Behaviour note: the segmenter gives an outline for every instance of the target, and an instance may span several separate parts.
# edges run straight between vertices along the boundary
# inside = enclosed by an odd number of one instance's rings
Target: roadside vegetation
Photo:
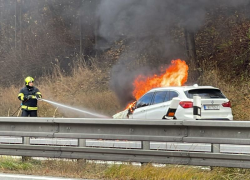
[[[80,109],[87,109],[91,110],[100,114],[109,115],[115,114],[117,111],[122,110],[118,102],[117,98],[114,93],[108,89],[108,79],[107,75],[105,71],[96,67],[88,68],[81,64],[78,64],[75,68],[70,76],[64,74],[57,68],[55,68],[54,73],[45,77],[40,78],[40,82],[35,80],[35,86],[37,86],[45,99]],[[0,111],[1,116],[12,116],[15,111],[17,110],[20,105],[20,102],[17,98],[19,91],[24,85],[23,83],[21,86],[13,86],[5,88],[0,88],[1,98],[0,106],[2,107]],[[69,110],[65,108],[60,108],[60,106],[54,106],[42,101],[37,104],[39,104],[39,108],[38,112],[40,117],[86,117],[85,113],[79,113],[76,111]],[[20,116],[20,111],[19,111],[13,116]]]
[[[121,164],[113,164],[94,163],[90,162],[84,163],[82,161],[70,160],[55,160],[51,159],[43,160],[39,160],[33,159],[26,162],[22,162],[21,159],[15,158],[9,158],[4,156],[0,158],[0,171],[5,173],[28,174],[47,176],[65,177],[72,178],[102,179],[113,180],[144,180],[148,179],[153,180],[174,179],[172,180],[191,179],[196,179],[209,180],[213,179],[218,180],[224,179],[227,180],[235,179],[233,180],[250,179],[250,170],[246,169],[230,168],[215,168],[211,171],[209,167],[201,168],[202,167],[184,166],[172,165],[160,166],[156,167],[151,164],[143,165],[145,166],[132,165],[127,163]]]

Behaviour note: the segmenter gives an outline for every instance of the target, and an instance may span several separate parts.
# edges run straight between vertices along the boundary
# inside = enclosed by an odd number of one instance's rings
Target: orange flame
[[[129,109],[131,113],[132,112],[135,110],[133,109],[136,103],[136,101],[133,102],[127,105],[126,109]]]
[[[134,96],[137,100],[148,91],[152,89],[153,88],[159,87],[174,86],[181,86],[187,81],[188,73],[188,67],[185,61],[183,61],[179,59],[175,60],[172,60],[171,63],[170,67],[167,68],[164,74],[160,75],[155,75],[151,77],[138,76],[135,80],[134,83],[134,88],[135,86],[133,93]]]
[[[182,86],[187,81],[188,73],[188,66],[185,61],[183,61],[179,59],[171,61],[171,65],[167,68],[164,74],[157,76],[159,75],[154,75],[151,77],[145,77],[141,75],[138,76],[133,83],[135,88],[134,89],[133,94],[136,99],[137,100],[148,91],[152,89],[153,88],[159,87],[174,86]],[[128,109],[132,112],[135,105],[136,101],[127,105],[126,109]]]

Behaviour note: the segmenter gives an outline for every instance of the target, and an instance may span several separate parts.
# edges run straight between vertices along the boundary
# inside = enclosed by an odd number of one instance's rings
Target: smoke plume
[[[155,1],[149,0],[101,0],[97,10],[97,15],[100,19],[100,23],[98,33],[107,44],[111,44],[116,41],[123,39],[126,39],[127,50],[120,58],[117,64],[113,67],[111,81],[110,83],[111,87],[116,93],[120,99],[123,106],[134,98],[131,94],[133,87],[132,82],[138,74],[146,75],[157,71],[155,66],[150,63],[150,67],[145,63],[140,66],[129,67],[141,57],[130,55],[134,53],[139,55],[146,51],[150,51],[157,52],[157,56],[166,60],[161,62],[167,64],[174,58],[182,58],[183,56],[184,48],[183,43],[173,42],[170,32],[172,27],[178,27],[195,33],[203,24],[206,17],[206,14],[210,9],[222,6],[226,6],[230,8],[235,8],[239,6],[244,6],[249,4],[248,0],[215,0],[211,1],[203,0],[190,0],[186,1],[180,0],[159,0]],[[152,42],[157,42],[159,45],[153,45]]]

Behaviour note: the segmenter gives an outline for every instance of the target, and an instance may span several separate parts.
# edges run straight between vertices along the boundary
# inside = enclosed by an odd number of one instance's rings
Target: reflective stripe
[[[34,95],[33,94],[31,99],[36,99],[36,96]]]
[[[39,108],[37,107],[29,107],[24,105],[20,106],[23,108],[21,109],[28,110],[37,110]]]
[[[19,93],[18,96],[18,98],[19,96],[22,101],[24,100],[24,94],[23,93]]]
[[[38,98],[42,98],[42,96],[40,92],[37,92],[36,95],[38,95]]]

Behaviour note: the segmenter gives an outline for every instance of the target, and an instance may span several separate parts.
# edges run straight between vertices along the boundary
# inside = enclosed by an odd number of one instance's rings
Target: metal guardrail
[[[250,155],[244,154],[232,154],[220,153],[220,144],[229,144],[250,145],[250,122],[244,121],[200,121],[178,120],[138,120],[118,119],[103,119],[61,118],[32,118],[2,117],[0,120],[0,136],[16,136],[23,137],[23,144],[0,144],[0,155],[6,155],[29,156],[39,157],[70,158],[94,160],[127,161],[147,163],[149,162],[154,163],[181,164],[188,165],[215,166],[230,167],[250,168]],[[166,151],[160,150],[150,150],[150,141],[167,142],[206,143],[212,143],[212,147],[211,152]],[[97,148],[87,147],[85,139],[100,139],[119,140],[142,141],[142,149]],[[65,138],[78,138],[78,147],[60,146],[30,145],[30,137]]]

